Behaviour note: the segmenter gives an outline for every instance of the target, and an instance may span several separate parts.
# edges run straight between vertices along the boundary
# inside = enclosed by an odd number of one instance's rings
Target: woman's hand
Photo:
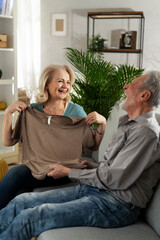
[[[9,105],[5,111],[4,117],[3,121],[2,132],[3,145],[6,146],[12,146],[16,144],[18,140],[12,139],[13,128],[12,127],[12,113],[14,113],[16,111],[21,112],[21,111],[26,109],[27,105],[23,102],[21,101],[17,101],[13,103],[14,104]]]
[[[27,107],[27,105],[22,101],[17,101],[13,103],[14,104],[9,105],[5,111],[6,114],[9,113],[11,114],[17,111],[20,112],[26,109]]]
[[[95,111],[90,113],[89,113],[85,119],[85,122],[89,125],[93,124],[94,123],[98,123],[100,125],[106,125],[106,118]]]
[[[94,111],[94,112],[89,113],[85,119],[87,125],[88,124],[90,125],[94,123],[100,124],[99,125],[96,131],[97,132],[92,131],[94,139],[95,144],[94,145],[92,148],[93,152],[94,151],[98,150],[100,144],[102,140],[106,127],[106,118],[98,113]]]

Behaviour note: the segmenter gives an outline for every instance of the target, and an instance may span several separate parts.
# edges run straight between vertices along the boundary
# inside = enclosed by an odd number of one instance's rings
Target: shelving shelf
[[[16,15],[17,6],[16,8],[17,1],[13,0],[13,16],[0,15],[0,34],[6,34],[7,36],[7,48],[0,48],[0,68],[2,71],[2,77],[0,80],[0,102],[5,102],[7,106],[8,106],[17,100],[17,53],[17,41],[16,43],[17,36],[16,17],[17,13]],[[0,158],[2,158],[6,160],[8,164],[15,163],[19,162],[18,161],[18,145],[17,145],[10,147],[6,147],[3,145],[2,138],[2,134],[0,136]],[[5,112],[4,110],[0,110],[0,132],[2,133],[2,128],[3,120]],[[15,113],[12,117],[12,122],[14,123],[16,118],[16,114]]]
[[[3,154],[8,154],[12,151],[14,151],[14,147],[3,147],[3,149],[0,149],[0,155]]]
[[[3,19],[13,19],[13,16],[1,15],[0,14],[0,18]]]
[[[10,79],[0,79],[0,85],[5,85],[14,84],[14,80]]]
[[[124,11],[116,12],[118,11],[114,12],[114,11],[112,12],[88,12],[88,16],[94,19],[111,19],[118,18],[116,19],[120,18],[119,19],[125,18],[129,19],[127,18],[144,18],[144,15],[142,11]]]
[[[4,115],[5,111],[4,110],[0,110],[0,115]]]
[[[4,51],[9,51],[13,52],[15,50],[12,48],[0,48],[0,51],[6,52]]]
[[[106,21],[112,19],[123,19],[121,20],[127,19],[129,22],[129,20],[138,19],[139,23],[140,23],[139,32],[139,40],[139,44],[138,48],[134,49],[128,48],[109,48],[111,47],[100,49],[96,49],[95,53],[96,52],[111,53],[126,53],[127,55],[130,54],[137,54],[138,57],[139,55],[139,64],[138,62],[139,68],[142,68],[143,58],[143,52],[144,32],[144,21],[145,23],[144,13],[141,11],[113,11],[111,12],[88,12],[87,23],[87,49],[89,48],[90,32],[92,32],[92,36],[94,37],[96,35],[95,30],[95,22],[101,20],[102,20]],[[90,26],[90,20],[92,20],[92,26]]]
[[[112,48],[108,48],[104,49],[96,49],[97,52],[111,52],[115,53],[113,52],[118,53],[118,52],[121,53],[140,53],[143,51],[140,49],[126,49]]]

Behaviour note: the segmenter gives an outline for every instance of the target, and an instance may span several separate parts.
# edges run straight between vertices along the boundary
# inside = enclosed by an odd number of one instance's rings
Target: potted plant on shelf
[[[106,45],[107,39],[102,38],[100,34],[96,34],[98,35],[93,35],[92,38],[89,39],[89,42],[88,51],[92,52],[93,56],[99,60],[103,60],[104,56],[103,52],[102,51],[101,53],[102,49],[106,48]]]
[[[117,101],[121,99],[123,94],[123,89],[124,85],[129,83],[135,78],[140,76],[144,69],[137,69],[133,66],[121,65],[115,65],[109,62],[103,60],[99,60],[96,58],[94,58],[92,52],[84,52],[84,51],[71,48],[66,48],[66,57],[69,62],[75,67],[77,72],[76,75],[75,83],[73,86],[74,92],[71,93],[72,101],[84,107],[86,113],[93,112],[91,111],[96,111],[106,117],[106,119],[109,117],[111,110]]]
[[[104,47],[104,42],[108,40],[103,38],[102,38],[100,34],[96,34],[98,35],[93,35],[89,42],[89,48],[90,50],[95,51],[102,50]]]

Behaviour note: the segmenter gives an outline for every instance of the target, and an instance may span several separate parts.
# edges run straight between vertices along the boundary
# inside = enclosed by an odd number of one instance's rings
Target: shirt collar
[[[31,106],[30,106],[28,107],[27,107],[25,111],[27,111],[33,115],[37,118],[41,119],[41,121],[46,122],[48,122],[48,117],[50,117],[50,118],[49,122],[51,123],[56,120],[58,124],[58,121],[60,125],[62,123],[66,125],[69,124],[73,124],[73,125],[78,123],[82,121],[85,121],[83,117],[75,117],[59,115],[53,115],[49,116],[43,112],[42,112]]]
[[[127,123],[134,122],[140,123],[144,122],[144,120],[151,118],[155,118],[155,110],[152,110],[148,112],[135,118],[136,119],[129,120],[129,118],[127,114],[121,117],[119,121],[119,126],[122,125],[129,124]]]
[[[150,110],[152,111],[146,112],[146,113],[135,118],[134,121],[138,122],[139,123],[144,122],[145,119],[154,118],[155,118],[155,110]]]

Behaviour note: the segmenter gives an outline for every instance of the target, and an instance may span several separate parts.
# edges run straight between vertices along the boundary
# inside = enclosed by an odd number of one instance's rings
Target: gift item
[[[0,48],[7,48],[7,35],[5,34],[0,34]]]

